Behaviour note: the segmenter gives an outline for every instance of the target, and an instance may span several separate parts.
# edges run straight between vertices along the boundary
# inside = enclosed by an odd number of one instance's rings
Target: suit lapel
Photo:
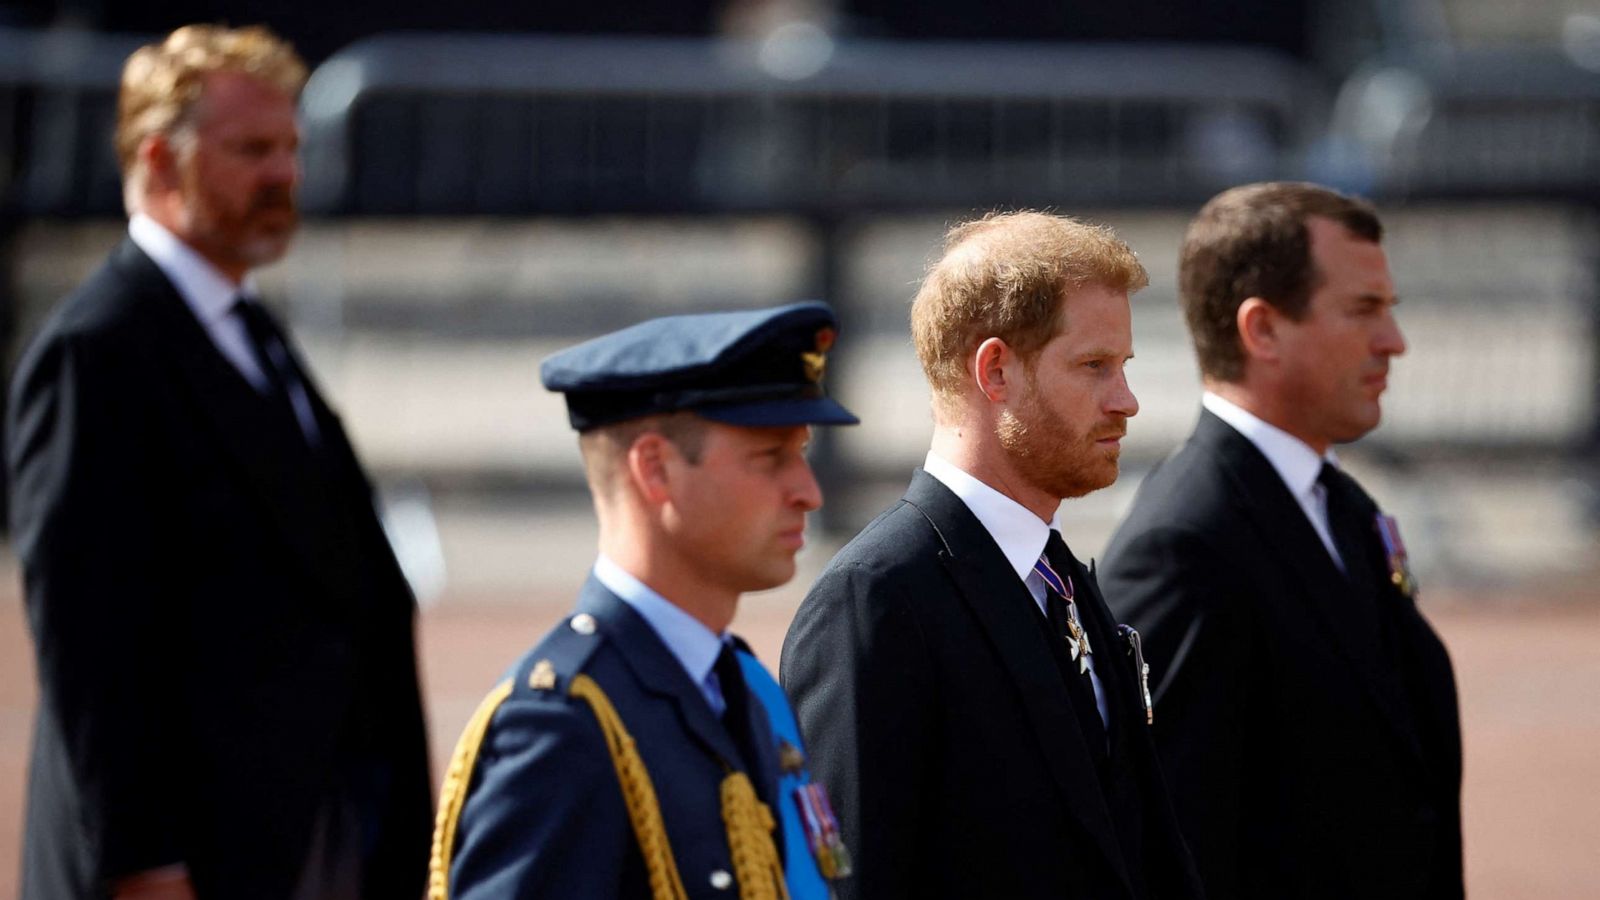
[[[1303,588],[1302,596],[1314,619],[1317,631],[1350,666],[1364,692],[1401,743],[1419,763],[1424,756],[1409,720],[1397,703],[1396,684],[1381,654],[1381,636],[1364,624],[1365,617],[1352,614],[1348,592],[1365,588],[1366,581],[1358,569],[1365,561],[1358,558],[1347,562],[1357,573],[1353,580],[1336,566],[1300,506],[1270,463],[1250,441],[1209,412],[1203,412],[1194,439],[1210,448],[1220,462],[1226,476],[1236,482],[1231,493],[1264,542],[1273,548],[1279,557],[1290,562]],[[1372,602],[1388,599],[1377,595]]]
[[[1090,751],[1083,739],[1058,667],[1033,616],[1032,598],[991,537],[961,500],[935,479],[919,469],[904,499],[927,518],[946,544],[939,558],[994,648],[995,654],[1018,690],[1047,766],[1067,809],[1131,895],[1131,882]]]
[[[677,659],[644,618],[591,577],[581,591],[577,608],[594,616],[602,625],[608,638],[617,644],[624,659],[645,691],[674,703],[685,731],[730,769],[741,769],[739,752],[733,740],[704,697]]]
[[[335,549],[320,539],[322,517],[307,505],[306,466],[285,464],[297,451],[259,415],[260,398],[241,373],[225,359],[165,275],[131,240],[124,240],[112,257],[121,274],[137,287],[139,300],[157,320],[157,331],[170,350],[167,357],[229,457],[239,467],[286,543],[298,554],[314,578],[325,580],[328,572],[341,570],[319,564],[320,556]]]

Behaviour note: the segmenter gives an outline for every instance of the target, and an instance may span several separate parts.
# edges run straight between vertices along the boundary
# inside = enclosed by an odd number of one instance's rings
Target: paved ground
[[[1461,685],[1466,752],[1465,819],[1469,892],[1473,900],[1590,900],[1600,896],[1600,867],[1593,856],[1600,839],[1600,655],[1600,592],[1566,589],[1535,603],[1526,596],[1433,596],[1430,613],[1454,655]],[[444,759],[461,725],[502,668],[536,638],[566,607],[571,593],[563,586],[545,588],[519,600],[500,596],[451,596],[426,611],[420,624],[424,675],[434,734],[435,761]],[[34,698],[30,646],[12,574],[6,573],[0,585],[0,897],[15,896],[24,771]],[[794,589],[748,598],[737,626],[769,664],[776,664],[782,634],[798,598]]]

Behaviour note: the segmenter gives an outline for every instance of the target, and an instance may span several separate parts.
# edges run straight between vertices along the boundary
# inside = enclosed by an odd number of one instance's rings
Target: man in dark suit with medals
[[[1076,898],[1108,900],[1198,897],[1195,875],[1172,815],[1149,736],[1135,649],[1108,613],[1092,574],[1072,555],[1053,526],[1060,503],[1113,483],[1126,422],[1138,410],[1123,373],[1133,349],[1128,298],[1147,278],[1131,250],[1107,230],[1055,216],[1026,212],[988,217],[956,227],[917,295],[911,317],[915,346],[933,391],[933,449],[902,500],[871,523],[835,557],[803,602],[786,638],[780,672],[812,748],[814,769],[832,788],[857,875],[841,887],[844,898]]]
[[[290,341],[256,298],[250,270],[282,257],[297,225],[295,100],[306,72],[293,50],[266,30],[192,26],[134,53],[123,72],[116,137],[131,221],[128,235],[99,270],[57,309],[32,343],[14,376],[6,435],[15,546],[22,565],[41,688],[30,774],[22,879],[23,898],[248,898],[309,900],[416,896],[424,882],[431,800],[413,641],[414,601],[376,517],[371,489],[336,417],[324,403]]]
[[[647,321],[566,350],[541,367],[546,387],[564,393],[600,523],[599,555],[573,611],[516,664],[480,707],[460,739],[441,794],[430,885],[433,900],[566,900],[681,900],[726,897],[826,900],[829,882],[849,875],[826,794],[806,771],[805,747],[780,687],[729,628],[743,592],[777,587],[793,577],[807,514],[822,502],[805,453],[813,424],[855,424],[856,418],[825,394],[821,385],[836,329],[833,313],[819,302],[770,309],[677,316]]]
[[[1199,422],[1189,440],[1147,478],[1107,552],[1102,577],[1112,609],[1140,629],[1156,682],[1155,735],[1179,815],[1211,898],[1457,900],[1463,896],[1459,800],[1461,757],[1455,687],[1448,653],[1418,611],[1398,527],[1339,465],[1332,446],[1358,439],[1377,425],[1391,359],[1405,351],[1377,215],[1367,204],[1309,184],[1269,183],[1231,189],[1208,202],[1188,229],[1180,262],[1180,295],[1206,385]]]

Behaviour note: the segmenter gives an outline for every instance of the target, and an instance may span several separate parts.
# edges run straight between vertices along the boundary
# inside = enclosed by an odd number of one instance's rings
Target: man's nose
[[[796,481],[791,487],[791,501],[808,511],[819,509],[823,501],[821,489],[809,462],[802,460]]]

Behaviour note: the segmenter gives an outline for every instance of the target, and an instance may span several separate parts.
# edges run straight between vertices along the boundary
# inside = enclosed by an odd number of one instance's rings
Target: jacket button
[[[733,885],[733,877],[727,871],[718,869],[711,872],[709,879],[710,886],[718,890],[727,890]]]

